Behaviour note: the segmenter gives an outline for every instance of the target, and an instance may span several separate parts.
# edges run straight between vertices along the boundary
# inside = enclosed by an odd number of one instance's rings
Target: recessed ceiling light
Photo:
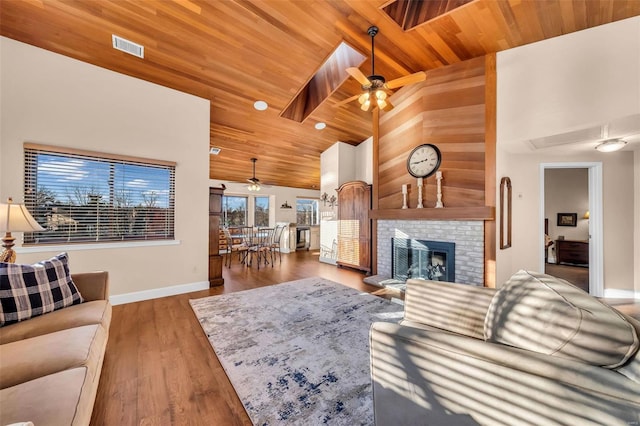
[[[214,155],[218,155],[221,151],[221,148],[215,147],[211,147],[210,150],[210,154]]]
[[[326,123],[322,122],[319,122],[315,124],[315,129],[320,130],[326,128]]]
[[[603,142],[597,145],[595,149],[601,152],[611,152],[619,150],[623,148],[627,143],[626,141],[619,139],[611,139]]]
[[[267,109],[268,107],[268,106],[267,102],[260,100],[259,100],[254,103],[254,108],[259,111],[263,111]]]

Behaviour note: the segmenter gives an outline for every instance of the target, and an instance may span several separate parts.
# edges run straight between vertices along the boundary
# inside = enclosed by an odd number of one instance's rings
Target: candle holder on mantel
[[[444,206],[442,202],[442,189],[441,184],[442,178],[442,174],[441,170],[436,172],[437,190],[437,201],[435,207],[436,208],[443,208]]]
[[[408,189],[407,184],[403,184],[402,187],[403,200],[403,204],[402,209],[406,209],[408,208],[407,201],[407,197]]]
[[[418,201],[417,208],[419,209],[424,208],[423,203],[423,178],[418,178],[417,180],[418,194]]]

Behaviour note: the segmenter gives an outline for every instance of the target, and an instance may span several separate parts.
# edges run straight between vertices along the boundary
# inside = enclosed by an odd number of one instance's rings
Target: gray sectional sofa
[[[461,284],[416,280],[407,281],[404,320],[399,324],[374,322],[370,333],[375,425],[609,425],[640,425],[640,356],[639,351],[640,323],[608,306],[565,281],[544,275],[520,271],[498,290]]]

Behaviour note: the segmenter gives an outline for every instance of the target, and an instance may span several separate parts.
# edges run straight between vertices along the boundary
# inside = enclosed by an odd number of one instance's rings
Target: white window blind
[[[44,227],[46,231],[24,234],[24,244],[48,244],[142,240],[161,240],[174,239],[175,177],[175,163],[118,156],[37,145],[25,144],[25,176],[24,183],[25,204],[36,220]]]

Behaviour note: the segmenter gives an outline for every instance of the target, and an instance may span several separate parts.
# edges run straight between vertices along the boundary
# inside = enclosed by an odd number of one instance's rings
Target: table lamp
[[[5,235],[2,239],[4,249],[0,254],[0,262],[15,263],[16,254],[13,248],[15,239],[10,232],[27,232],[44,231],[44,229],[30,214],[24,204],[13,204],[13,199],[9,197],[7,203],[0,203],[0,232],[4,231]]]

